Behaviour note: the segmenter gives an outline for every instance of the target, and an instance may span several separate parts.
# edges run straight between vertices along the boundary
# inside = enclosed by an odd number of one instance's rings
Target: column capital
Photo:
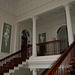
[[[65,7],[65,11],[67,9],[70,9],[70,3],[65,4],[63,6]]]
[[[31,19],[38,19],[38,16],[32,16]]]
[[[30,68],[30,71],[34,71],[37,72],[39,70],[35,68]]]

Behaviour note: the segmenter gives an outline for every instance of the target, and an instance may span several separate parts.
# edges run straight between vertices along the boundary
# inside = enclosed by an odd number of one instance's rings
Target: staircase
[[[0,66],[0,75],[3,75],[3,73],[9,72],[9,69],[14,69],[14,65],[15,67],[19,65],[17,64],[23,64],[21,63],[27,59],[25,58],[13,58],[15,59],[11,60],[5,64],[2,65],[4,66]]]
[[[0,60],[0,75],[10,75],[10,74],[15,72],[15,70],[19,70],[20,67],[23,67],[24,64],[26,64],[26,59],[29,59],[26,57],[22,57],[21,54],[22,56],[21,52],[22,54],[22,50],[19,51],[8,56]]]
[[[73,57],[72,56],[71,61],[69,64],[71,67],[68,68],[68,72],[70,72],[70,75],[75,75],[75,57]]]
[[[64,52],[58,59],[49,69],[45,69],[45,71],[40,75],[75,75],[75,40]]]

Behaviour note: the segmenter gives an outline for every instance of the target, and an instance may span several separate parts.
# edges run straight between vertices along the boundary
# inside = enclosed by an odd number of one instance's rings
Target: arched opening
[[[67,27],[66,25],[62,26],[57,30],[57,39],[61,39],[68,38]]]
[[[22,39],[21,46],[22,53],[21,56],[23,57],[27,57],[27,36],[25,30],[24,31],[23,29],[22,34],[21,41]]]
[[[31,43],[31,39],[30,34],[27,29],[24,29],[21,34],[22,34],[21,39],[21,45],[22,55],[21,53],[22,57],[29,57],[29,53],[28,50],[30,49]]]
[[[62,26],[57,30],[57,39],[62,41],[58,42],[60,43],[60,53],[63,53],[64,52],[67,47],[68,49],[68,42],[67,38],[68,38],[67,26],[66,25]],[[67,39],[63,41],[61,39]],[[64,47],[65,47],[65,48],[64,49]]]

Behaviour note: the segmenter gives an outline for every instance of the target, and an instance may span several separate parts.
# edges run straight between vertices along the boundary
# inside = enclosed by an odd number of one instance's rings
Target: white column
[[[37,75],[37,70],[35,69],[34,68],[32,73],[34,74],[31,75]]]
[[[68,35],[69,45],[74,41],[72,29],[71,18],[70,11],[70,7],[68,3],[67,5],[65,5],[66,17],[67,25]]]
[[[37,56],[36,45],[36,17],[33,17],[33,48],[32,53],[32,57],[36,57]]]

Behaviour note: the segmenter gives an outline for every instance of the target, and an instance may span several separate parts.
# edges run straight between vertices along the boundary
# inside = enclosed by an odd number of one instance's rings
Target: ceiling
[[[52,10],[44,12],[44,13],[37,15],[37,22],[45,21],[46,20],[54,18],[58,16],[64,15],[65,13],[65,9],[62,5],[61,7],[56,8]],[[75,2],[71,3],[70,7],[71,7],[70,11],[73,12],[75,12]],[[25,21],[21,21],[25,23],[27,21],[31,21],[29,20],[33,21],[30,19],[29,19]]]
[[[57,8],[46,12],[39,15],[38,16],[37,22],[38,22],[49,19],[53,18],[60,15],[65,13],[65,11],[63,7],[59,7],[61,8]]]
[[[65,14],[65,8],[63,7],[60,7],[56,8],[52,10],[46,12],[36,16],[38,16],[37,22],[43,21],[46,20],[51,19],[58,16]],[[70,10],[71,12],[75,12],[75,2],[71,3],[70,7],[71,9]]]

